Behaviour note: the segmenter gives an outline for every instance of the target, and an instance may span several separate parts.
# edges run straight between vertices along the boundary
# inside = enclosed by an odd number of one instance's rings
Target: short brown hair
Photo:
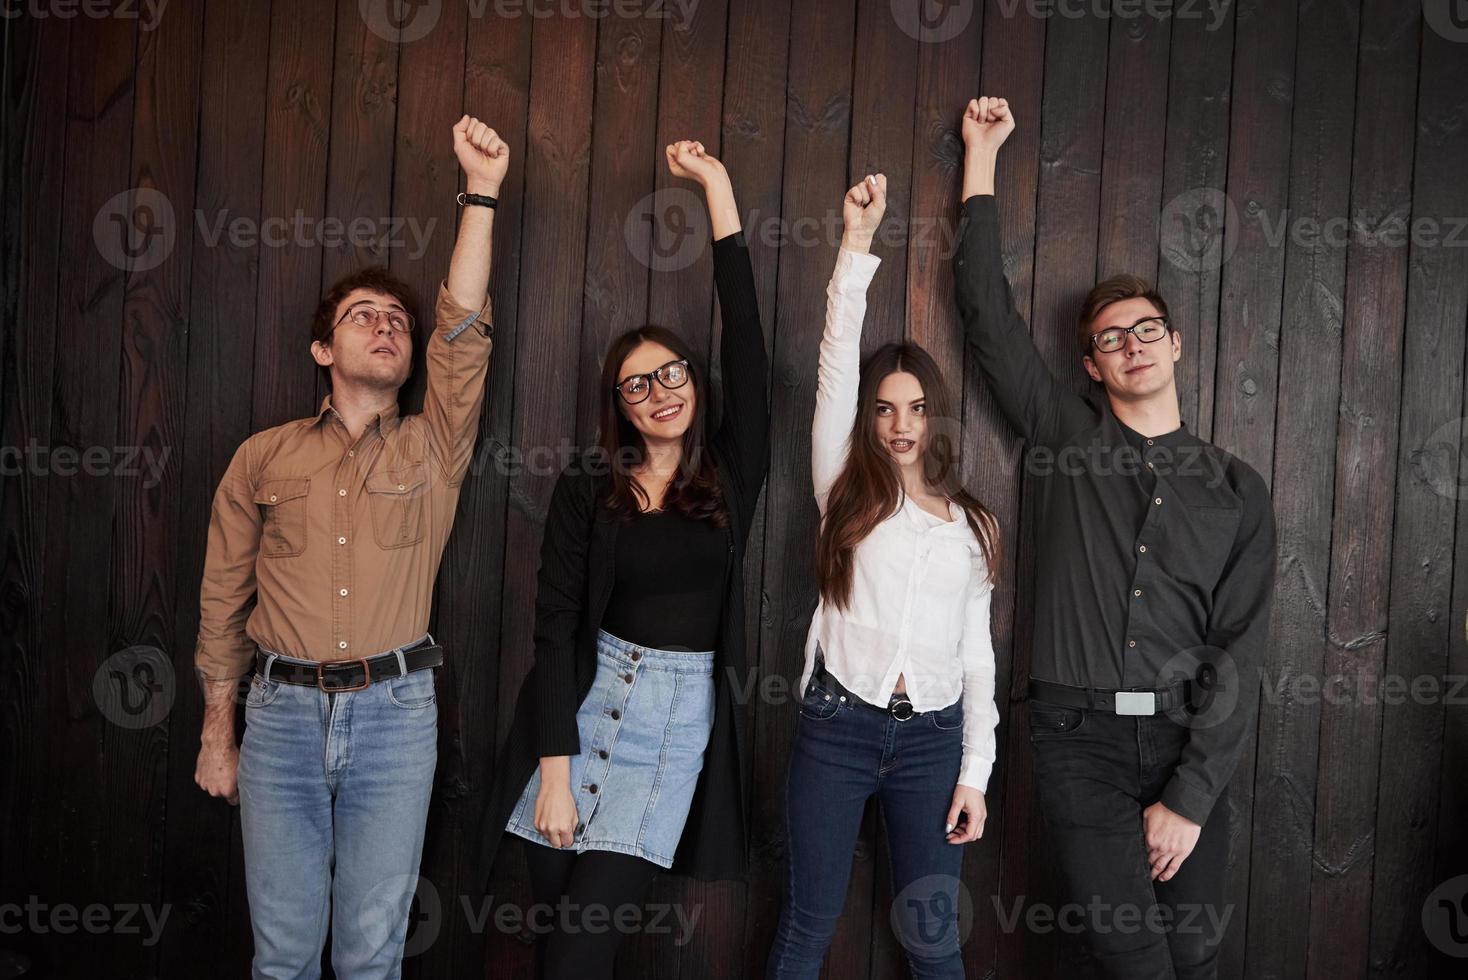
[[[1092,323],[1102,310],[1113,303],[1127,299],[1138,298],[1146,299],[1153,304],[1164,318],[1169,318],[1169,311],[1165,301],[1150,282],[1136,275],[1123,274],[1111,277],[1095,285],[1086,296],[1081,308],[1078,324],[1078,339],[1081,355],[1089,355],[1093,349],[1090,340]]]
[[[409,312],[417,322],[418,318],[414,294],[410,286],[390,273],[385,266],[369,266],[340,278],[330,287],[318,306],[312,320],[312,340],[328,346],[335,328],[335,312],[338,305],[355,290],[365,289],[391,296]],[[321,371],[329,386],[330,373],[328,368],[322,367]]]

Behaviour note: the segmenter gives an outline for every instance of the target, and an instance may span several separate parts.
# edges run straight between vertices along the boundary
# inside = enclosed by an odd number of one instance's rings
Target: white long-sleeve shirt
[[[846,609],[828,607],[823,597],[819,602],[806,640],[804,669],[798,690],[804,690],[813,672],[818,649],[831,675],[870,704],[886,706],[900,676],[916,711],[935,710],[963,697],[962,761],[958,783],[985,791],[996,754],[995,658],[990,629],[991,582],[983,552],[959,505],[949,502],[949,521],[933,516],[903,494],[898,509],[875,527],[855,549],[851,598]],[[842,248],[828,287],[826,322],[821,345],[812,436],[812,472],[816,501],[824,521],[829,492],[845,466],[858,406],[861,330],[866,309],[866,290],[881,260]]]

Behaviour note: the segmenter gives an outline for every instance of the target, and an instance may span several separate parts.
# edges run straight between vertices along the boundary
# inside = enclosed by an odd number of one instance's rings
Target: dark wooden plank
[[[258,284],[253,426],[256,431],[310,414],[317,406],[318,366],[308,357],[284,357],[284,351],[300,351],[309,338],[308,325],[320,298],[323,252],[306,237],[290,234],[278,245],[265,235],[266,222],[285,222],[288,228],[298,217],[322,215],[325,206],[332,92],[332,60],[321,53],[333,47],[336,17],[334,0],[305,0],[296,3],[272,4],[265,123],[265,141]]]
[[[771,41],[789,35],[790,0],[730,0],[721,145],[724,162],[735,185],[751,255],[767,350],[774,351],[777,274],[782,241],[777,233],[781,226],[788,52],[786,44]],[[771,719],[790,709],[788,697],[761,698],[756,686],[747,701],[752,765],[749,806],[751,814],[750,875],[744,887],[744,905],[740,913],[744,950],[727,960],[740,975],[762,976],[779,910],[784,828],[782,802],[788,743],[772,746],[767,735]],[[785,542],[766,542],[765,504],[759,503],[746,545],[745,592],[747,684],[768,676],[789,677],[763,663],[767,602],[763,577],[767,557],[785,553]],[[773,371],[772,386],[778,385],[779,373]]]
[[[1399,244],[1408,254],[1400,439],[1396,463],[1397,494],[1385,677],[1435,680],[1431,695],[1387,700],[1382,720],[1380,780],[1378,784],[1368,977],[1402,979],[1445,974],[1449,967],[1422,927],[1423,900],[1440,882],[1435,865],[1445,724],[1449,719],[1449,654],[1460,623],[1448,610],[1464,608],[1453,602],[1453,539],[1448,533],[1464,493],[1457,467],[1461,459],[1465,347],[1464,310],[1468,308],[1468,249],[1446,245],[1452,237],[1465,242],[1462,182],[1451,177],[1468,171],[1468,130],[1450,123],[1468,111],[1468,62],[1458,45],[1431,28],[1421,31],[1410,222],[1432,236]]]
[[[976,975],[1019,975],[1020,937],[1003,930],[994,910],[1029,892],[1031,848],[1025,843],[1033,833],[1033,789],[1022,714],[1013,710],[1028,675],[1029,650],[1015,642],[1021,491],[1025,477],[1018,463],[1021,444],[997,410],[973,358],[966,354],[964,401],[966,485],[994,512],[1001,529],[1004,561],[998,570],[999,582],[991,601],[991,627],[996,659],[995,700],[1001,717],[996,730],[996,762],[985,799],[989,816],[981,842],[968,846],[964,879],[974,903],[974,928],[968,940],[967,966]],[[1036,195],[1038,190],[1046,27],[1045,18],[995,16],[992,7],[985,17],[979,93],[1007,98],[1018,125],[1002,150],[996,175],[996,194],[1003,236],[1005,269],[1019,314],[1030,319],[1035,258]]]
[[[1245,751],[1229,793],[1240,837],[1235,838],[1228,893],[1238,910],[1221,954],[1228,975],[1300,976],[1306,967],[1307,921],[1314,840],[1318,699],[1278,696],[1280,682],[1321,676],[1325,652],[1325,614],[1341,347],[1340,313],[1345,284],[1345,252],[1282,236],[1292,221],[1322,220],[1347,213],[1353,100],[1341,90],[1341,80],[1354,77],[1357,21],[1330,4],[1301,4],[1297,26],[1278,5],[1239,9],[1229,190],[1238,232],[1225,238],[1224,288],[1215,394],[1215,442],[1248,460],[1280,491],[1275,500],[1278,566],[1269,660],[1263,670],[1256,750]],[[1278,135],[1286,124],[1293,131],[1288,147]]]
[[[761,638],[761,673],[798,681],[803,664],[804,646],[816,597],[811,558],[817,530],[817,513],[811,492],[809,457],[818,345],[824,316],[824,292],[837,252],[836,243],[806,239],[797,247],[793,236],[780,250],[774,323],[771,455],[766,500],[763,634]],[[855,4],[791,4],[781,203],[782,229],[824,215],[843,192],[847,171]],[[781,769],[787,766],[796,713],[789,701],[761,713],[758,759],[776,760]],[[826,965],[831,975],[866,975],[866,942],[839,932]],[[780,864],[758,868],[756,874],[783,874],[783,818],[765,831],[780,838]],[[751,949],[745,970],[757,976],[769,947]],[[758,813],[770,816],[783,814],[783,804],[761,795]],[[767,785],[783,800],[783,771]],[[869,916],[870,893],[854,903]],[[852,895],[848,894],[846,923],[854,911]],[[753,887],[767,895],[762,881]]]
[[[1085,377],[1077,350],[1075,325],[1081,299],[1096,279],[1105,90],[1095,83],[1108,60],[1109,19],[1089,14],[1083,17],[1052,17],[1047,25],[1042,116],[1028,125],[1040,124],[1040,165],[1034,237],[1037,243],[1031,315],[1034,341],[1056,376],[1078,388]],[[1033,481],[1026,481],[1022,499],[1016,584],[1020,597],[1015,628],[1015,649],[1027,649],[1033,638],[1033,607],[1025,597],[1031,594],[1034,574],[1033,535],[1038,513]],[[1050,935],[1028,930],[1023,933],[1020,973],[1025,976],[1052,976],[1063,947]],[[1023,889],[1027,904],[1043,903],[1058,907],[1059,886],[1053,866],[1039,867]],[[1047,847],[1039,821],[1024,814],[1010,814],[1017,827],[1031,827],[1029,847],[1039,854]],[[1009,757],[1015,768],[1031,766],[1028,739],[1010,737],[1023,755]],[[1012,731],[1027,732],[1026,716],[1014,720]]]
[[[164,886],[169,900],[186,913],[172,920],[159,952],[159,974],[165,976],[212,956],[231,963],[249,963],[252,946],[237,809],[205,795],[193,781],[203,704],[193,665],[199,618],[198,590],[206,549],[206,533],[214,491],[235,451],[251,432],[251,398],[257,291],[257,247],[213,236],[220,219],[259,222],[268,62],[261,54],[269,43],[269,5],[214,3],[207,13],[199,46],[202,53],[194,207],[208,234],[197,225],[185,230],[192,238],[185,379],[188,410],[184,412],[179,466],[177,567],[180,575],[173,624],[173,657],[177,695],[169,726],[168,847]]]
[[[576,401],[566,390],[564,365],[577,362],[583,313],[582,288],[584,282],[597,24],[590,18],[536,19],[532,26],[527,131],[519,158],[524,173],[523,214],[527,215],[521,238],[521,265],[532,273],[521,277],[517,308],[517,348],[510,444],[527,454],[538,447],[556,446],[575,437]],[[522,467],[509,480],[501,627],[498,723],[501,745],[513,716],[514,702],[533,657],[533,595],[546,507],[556,478],[555,467]],[[529,951],[512,937],[492,934],[489,952],[490,975],[526,975],[530,969]],[[495,876],[495,894],[525,896],[518,855],[511,861],[501,861]],[[502,850],[508,855],[520,848],[513,837],[506,837]],[[526,353],[518,353],[519,340],[528,338]]]
[[[0,269],[5,339],[0,358],[0,392],[2,445],[19,448],[49,443],[53,407],[56,330],[60,315],[58,286],[63,260],[61,214],[66,126],[57,122],[67,117],[71,21],[22,18],[5,22],[4,94],[0,101],[4,132]],[[0,618],[0,765],[7,777],[0,781],[0,812],[9,831],[0,845],[0,902],[23,903],[37,891],[47,871],[37,845],[52,835],[57,792],[50,762],[55,699],[51,693],[62,666],[45,641],[43,607],[49,495],[54,478],[23,465],[0,481],[0,549]],[[7,937],[5,947],[32,950],[41,941],[32,937]]]
[[[1378,838],[1376,789],[1382,763],[1397,768],[1399,761],[1380,759],[1383,706],[1377,696],[1385,660],[1394,510],[1407,268],[1407,248],[1391,245],[1410,210],[1419,20],[1417,10],[1383,0],[1368,0],[1363,4],[1352,166],[1348,262],[1329,592],[1328,635],[1323,690],[1343,697],[1327,697],[1321,713],[1319,780],[1307,976],[1361,975],[1366,971],[1371,931],[1371,898],[1374,843]]]

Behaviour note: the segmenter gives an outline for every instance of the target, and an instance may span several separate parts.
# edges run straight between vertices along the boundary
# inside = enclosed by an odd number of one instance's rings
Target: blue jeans
[[[340,980],[400,977],[409,906],[416,890],[426,816],[436,767],[437,715],[433,669],[423,669],[355,691],[336,693],[254,677],[246,702],[246,722],[238,773],[247,892],[255,944],[252,974],[258,980],[317,978],[330,915],[333,969]]]
[[[958,918],[962,846],[947,843],[945,825],[960,770],[962,715],[961,702],[902,721],[850,697],[843,701],[818,666],[802,698],[788,774],[786,816],[788,874],[782,909],[767,967],[767,978],[816,978],[843,909],[859,827],[867,799],[877,796],[886,831],[895,899],[891,917],[915,978],[963,977]]]

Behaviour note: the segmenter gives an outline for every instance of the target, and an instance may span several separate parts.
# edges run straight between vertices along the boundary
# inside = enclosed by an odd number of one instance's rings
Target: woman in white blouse
[[[861,364],[860,341],[868,285],[880,261],[868,251],[886,204],[886,177],[871,174],[845,195],[843,242],[829,286],[812,435],[812,476],[822,520],[816,563],[821,596],[807,640],[800,712],[787,783],[787,884],[767,977],[817,977],[844,903],[855,843],[865,803],[877,796],[891,854],[895,925],[915,977],[963,977],[957,919],[961,845],[980,837],[986,816],[984,793],[995,757],[994,653],[990,633],[990,600],[1000,544],[994,515],[961,486],[957,408],[931,355],[914,344],[888,344]]]

